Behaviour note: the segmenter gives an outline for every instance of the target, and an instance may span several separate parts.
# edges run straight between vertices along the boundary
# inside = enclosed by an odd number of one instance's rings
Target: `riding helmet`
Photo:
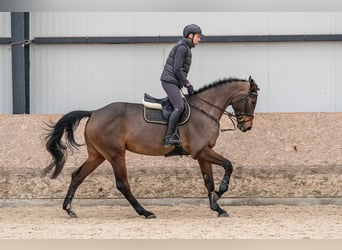
[[[193,33],[194,34],[198,34],[203,35],[201,29],[198,25],[194,24],[190,24],[186,26],[185,26],[183,30],[183,35],[186,39],[187,38],[189,34]]]

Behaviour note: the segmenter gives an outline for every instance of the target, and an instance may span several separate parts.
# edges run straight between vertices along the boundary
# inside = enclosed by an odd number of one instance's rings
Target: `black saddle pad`
[[[144,118],[146,122],[163,124],[167,124],[168,122],[168,120],[164,118],[163,111],[159,109],[156,109],[148,108],[144,106]],[[190,107],[188,103],[186,101],[185,103],[185,108],[183,113],[178,123],[178,125],[182,125],[186,123],[189,120],[190,116]]]

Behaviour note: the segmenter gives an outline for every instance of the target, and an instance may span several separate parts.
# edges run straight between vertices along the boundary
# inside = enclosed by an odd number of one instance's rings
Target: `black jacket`
[[[191,49],[194,47],[189,39],[184,38],[178,42],[173,48],[170,52],[165,64],[164,69],[161,75],[161,80],[167,82],[176,84],[180,88],[184,87],[189,81],[187,79],[187,75],[190,69],[192,57]]]

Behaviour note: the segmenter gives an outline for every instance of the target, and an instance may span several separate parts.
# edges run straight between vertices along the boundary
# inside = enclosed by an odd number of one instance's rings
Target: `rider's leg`
[[[177,85],[171,83],[163,82],[162,81],[162,85],[164,89],[167,94],[170,101],[173,106],[173,110],[171,114],[170,115],[168,122],[168,126],[166,134],[164,141],[164,145],[167,146],[171,145],[176,146],[180,146],[181,142],[181,141],[177,132],[177,124],[182,113],[183,113],[184,109],[184,103],[183,98]]]
[[[177,124],[182,113],[177,109],[174,109],[170,115],[168,122],[168,125],[166,134],[164,140],[164,145],[166,146],[171,145],[175,146],[179,146],[181,145],[181,141],[177,132]]]

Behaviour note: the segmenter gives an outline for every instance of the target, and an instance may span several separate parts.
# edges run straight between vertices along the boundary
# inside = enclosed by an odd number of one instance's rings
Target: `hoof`
[[[223,213],[218,214],[218,217],[229,217],[229,214],[227,212],[223,212]]]
[[[72,212],[72,213],[69,214],[69,217],[72,218],[77,218],[77,215],[76,214]]]
[[[77,218],[76,212],[75,214],[72,210],[67,210],[67,212],[70,218]]]
[[[146,215],[145,214],[145,219],[155,219],[156,218],[155,214],[151,213],[150,213]]]

